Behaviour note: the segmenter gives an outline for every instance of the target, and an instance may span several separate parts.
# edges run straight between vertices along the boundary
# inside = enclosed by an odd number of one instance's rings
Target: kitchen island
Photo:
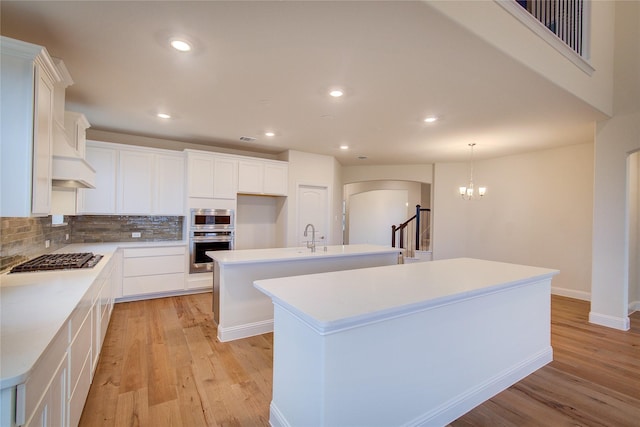
[[[550,283],[557,270],[465,258],[255,281],[255,287],[271,298],[274,304],[274,346],[273,391],[270,419],[271,426],[443,426],[456,419],[473,408],[551,361],[550,328]]]
[[[324,248],[319,246],[315,252],[301,247],[244,250],[210,251],[205,254],[214,260],[213,310],[214,320],[217,324],[217,337],[222,342],[238,339],[273,331],[273,304],[269,298],[252,285],[255,280],[299,275],[397,264],[400,249],[378,245],[360,244],[358,245],[334,245]]]

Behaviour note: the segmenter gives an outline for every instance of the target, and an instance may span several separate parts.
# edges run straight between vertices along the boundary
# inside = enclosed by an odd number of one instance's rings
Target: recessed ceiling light
[[[273,132],[268,131],[270,132],[265,132],[265,136],[270,137],[271,137],[275,136],[275,133]]]
[[[172,116],[166,113],[159,113],[158,112],[157,117],[164,119],[170,119],[171,117]]]
[[[329,92],[330,97],[331,96],[336,98],[344,95],[344,91],[340,89],[334,89]]]
[[[428,123],[432,123],[438,120],[439,119],[435,116],[430,116],[426,118],[425,117],[424,122]]]
[[[339,148],[342,150],[346,150],[350,147],[347,145],[341,145]]]
[[[192,45],[188,42],[184,40],[180,39],[173,39],[170,41],[170,45],[175,49],[181,52],[188,52],[192,50]]]

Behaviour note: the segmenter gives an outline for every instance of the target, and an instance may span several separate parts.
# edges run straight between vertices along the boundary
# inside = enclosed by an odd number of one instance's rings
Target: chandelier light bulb
[[[478,195],[481,198],[486,194],[487,188],[483,186],[478,187],[477,195],[474,190],[473,169],[474,166],[473,161],[473,152],[475,143],[471,143],[467,145],[469,145],[471,149],[470,160],[470,165],[469,180],[467,186],[459,186],[459,192],[461,196],[464,200],[469,200],[478,199]]]

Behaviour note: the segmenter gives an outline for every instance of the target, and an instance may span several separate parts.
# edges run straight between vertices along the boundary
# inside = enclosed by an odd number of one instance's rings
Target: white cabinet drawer
[[[78,331],[91,309],[92,303],[91,299],[87,294],[85,296],[78,306],[75,309],[72,313],[69,323],[69,334],[67,343],[70,343],[74,338],[78,332]],[[94,289],[92,288],[88,293],[93,293]]]
[[[91,381],[90,357],[87,353],[87,356],[81,364],[81,370],[79,370],[77,387],[73,390],[69,400],[68,409],[68,416],[69,426],[74,427],[78,425],[89,390]]]
[[[153,293],[157,293],[184,289],[185,281],[185,277],[184,273],[176,273],[172,274],[168,274],[148,276],[130,277],[125,277],[123,281],[123,296],[128,296]]]
[[[124,258],[149,257],[161,256],[176,255],[185,255],[186,246],[168,246],[166,247],[142,248],[128,248],[123,250]]]
[[[130,277],[178,273],[183,273],[185,270],[185,259],[184,255],[172,255],[168,256],[161,256],[137,258],[124,258],[124,278]]]
[[[70,390],[73,391],[80,379],[80,373],[83,367],[84,361],[91,352],[92,344],[92,318],[91,313],[89,313],[82,324],[70,347],[69,358],[70,364],[69,362],[70,370],[69,374],[70,382]]]

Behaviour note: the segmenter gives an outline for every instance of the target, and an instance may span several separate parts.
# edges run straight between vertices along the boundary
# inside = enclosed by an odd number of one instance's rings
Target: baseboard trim
[[[273,400],[270,405],[270,415],[269,422],[271,427],[291,427],[289,423],[288,423],[283,415],[274,403]]]
[[[640,311],[640,301],[634,301],[629,304],[629,314],[630,314],[636,311]]]
[[[472,409],[526,377],[549,363],[553,360],[553,351],[551,347],[548,348],[536,354],[531,357],[493,377],[473,388],[461,394],[447,402],[431,410],[419,417],[403,425],[403,427],[422,427],[440,425],[446,425],[468,412]]]
[[[595,324],[619,330],[626,331],[630,329],[630,320],[628,316],[623,318],[602,314],[593,312],[589,312],[589,322]]]
[[[224,328],[218,325],[218,330],[217,337],[220,342],[226,342],[258,335],[266,333],[273,332],[273,319],[269,320],[261,321],[230,327]]]
[[[551,294],[572,298],[587,301],[591,301],[591,296],[590,292],[574,290],[565,288],[551,287]]]
[[[404,424],[403,427],[422,427],[440,425],[446,425],[497,394],[549,363],[553,360],[553,349],[550,347],[538,353],[464,393],[449,401]],[[270,407],[270,417],[269,422],[272,427],[292,427],[285,417],[272,400]]]

